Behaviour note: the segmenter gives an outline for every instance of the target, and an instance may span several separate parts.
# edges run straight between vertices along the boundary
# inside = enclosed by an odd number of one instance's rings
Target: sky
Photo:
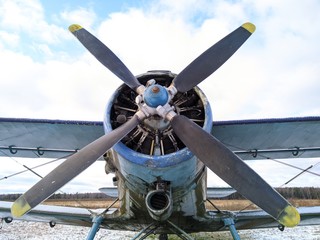
[[[82,1],[0,0],[0,117],[21,118],[83,120],[101,121],[109,98],[115,90],[123,83],[99,63],[73,36],[68,30],[68,26],[74,23],[80,24],[104,42],[126,65],[135,76],[150,70],[170,70],[175,73],[179,73],[194,59],[220,39],[244,23],[250,21],[256,25],[256,31],[229,61],[199,85],[210,101],[214,120],[246,119],[315,116],[320,116],[320,83],[319,79],[320,71],[320,2],[316,0],[295,1],[285,0],[281,1],[271,0],[232,0],[194,0],[120,1],[114,0],[104,1],[94,0]],[[105,177],[102,162],[98,162],[91,167],[65,187],[65,191],[93,191],[103,186],[110,185],[112,176]],[[280,168],[277,164],[258,161],[251,164],[272,186],[280,186],[300,171],[285,169],[286,176],[274,170]],[[0,182],[0,192],[25,191],[39,179],[30,172]],[[34,166],[44,162],[28,159],[0,159],[6,162],[5,166],[1,165],[0,176],[6,176],[24,169],[21,165]],[[319,185],[319,178],[304,173],[299,180],[294,180],[290,186],[301,185]],[[320,160],[291,160],[291,163],[304,168],[317,164]],[[44,176],[54,165],[37,170]],[[222,184],[212,176],[208,179],[215,185]],[[318,164],[312,171],[320,173],[320,168]]]

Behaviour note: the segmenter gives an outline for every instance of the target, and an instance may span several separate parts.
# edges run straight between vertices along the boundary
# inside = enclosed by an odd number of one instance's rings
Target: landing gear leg
[[[93,224],[91,228],[89,234],[88,232],[87,240],[93,240],[95,236],[98,231],[101,224],[104,218],[100,215],[97,216],[93,218],[93,221],[92,219]]]
[[[154,231],[160,226],[155,223],[152,223],[149,225],[140,232],[135,236],[133,236],[135,237],[131,239],[133,240],[140,239],[144,239],[153,233],[154,233]]]
[[[168,240],[168,235],[166,234],[160,234],[159,236],[159,240]]]
[[[182,239],[185,240],[194,240],[194,238],[193,238],[188,234],[180,228],[171,222],[172,221],[167,220],[167,223],[173,227],[172,229],[174,233]]]
[[[225,226],[229,228],[229,230],[231,233],[234,240],[240,240],[240,237],[234,225],[234,221],[233,218],[229,217],[230,218],[224,218],[222,219],[224,223]]]

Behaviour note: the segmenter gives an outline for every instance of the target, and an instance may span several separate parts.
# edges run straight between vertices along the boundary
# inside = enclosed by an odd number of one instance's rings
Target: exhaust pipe
[[[149,213],[152,218],[158,221],[164,221],[168,219],[171,216],[172,212],[172,201],[171,194],[169,194],[169,192],[162,190],[153,190],[148,193],[145,200],[146,202],[147,209]]]

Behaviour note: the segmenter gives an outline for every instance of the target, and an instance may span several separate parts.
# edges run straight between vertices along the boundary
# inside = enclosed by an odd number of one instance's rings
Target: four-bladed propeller
[[[187,118],[174,113],[170,107],[170,114],[158,114],[162,116],[169,116],[173,130],[185,145],[210,169],[236,190],[268,213],[285,226],[291,227],[297,225],[300,220],[299,213],[288,202],[230,150],[211,135]],[[134,117],[120,127],[95,141],[70,157],[63,163],[41,180],[17,200],[12,207],[12,214],[17,217],[21,216],[50,196],[61,187],[83,171],[134,128],[147,116],[145,112],[149,109],[143,111],[138,111]],[[208,77],[233,55],[255,30],[255,26],[250,23],[246,23],[211,47],[191,63],[173,80],[172,85],[178,92],[185,92],[191,89]],[[137,90],[141,85],[119,58],[105,45],[85,29],[78,25],[72,25],[68,28],[90,52],[106,67],[132,89],[143,95],[144,91]],[[153,110],[150,114],[155,114],[157,110]]]

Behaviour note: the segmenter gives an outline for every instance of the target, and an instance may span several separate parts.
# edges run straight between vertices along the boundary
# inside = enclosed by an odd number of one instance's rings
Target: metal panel
[[[207,197],[208,199],[217,198],[224,198],[236,192],[237,191],[232,188],[207,188]],[[118,189],[115,187],[102,187],[104,188],[99,188],[99,191],[105,194],[110,197],[117,198],[118,196]]]
[[[85,209],[70,207],[63,207],[44,205],[39,205],[21,218],[17,219],[13,219],[10,210],[12,203],[0,201],[0,219],[12,218],[13,220],[21,220],[31,222],[53,222],[58,224],[82,226],[90,227],[92,224],[91,222],[93,217],[89,211]],[[232,212],[237,215],[236,222],[237,229],[251,229],[277,227],[280,224],[266,213],[260,210],[248,210],[250,211]],[[206,219],[191,218],[180,216],[179,220],[187,220],[188,223],[192,222],[194,224],[184,225],[183,228],[186,232],[211,232],[225,230],[221,221],[221,217],[218,212],[208,211],[206,214]],[[114,214],[117,209],[111,209],[103,216],[108,220],[100,226],[102,228],[120,230],[137,230],[150,224],[150,222],[146,223],[144,218],[140,218],[138,221],[134,218],[128,218],[116,217]],[[301,216],[301,221],[299,226],[318,225],[320,224],[320,209],[319,205],[314,207],[300,207],[298,210]],[[100,213],[105,209],[97,209],[96,214]]]
[[[98,138],[104,134],[102,122],[71,121],[53,120],[18,119],[0,118],[0,156],[28,157],[33,158],[41,157],[54,158],[62,157],[72,153]]]
[[[244,160],[275,158],[294,158],[299,157],[303,158],[320,157],[320,117],[306,117],[302,118],[269,119],[255,120],[227,121],[213,123],[212,134],[237,154]]]
[[[306,117],[304,118],[268,119],[213,122],[212,134],[226,145],[244,160],[273,158],[320,157],[320,117]],[[56,158],[65,156],[86,145],[104,134],[103,126],[103,122],[73,121],[50,120],[20,119],[0,118],[0,156],[5,156],[28,157],[32,158],[41,157]]]

